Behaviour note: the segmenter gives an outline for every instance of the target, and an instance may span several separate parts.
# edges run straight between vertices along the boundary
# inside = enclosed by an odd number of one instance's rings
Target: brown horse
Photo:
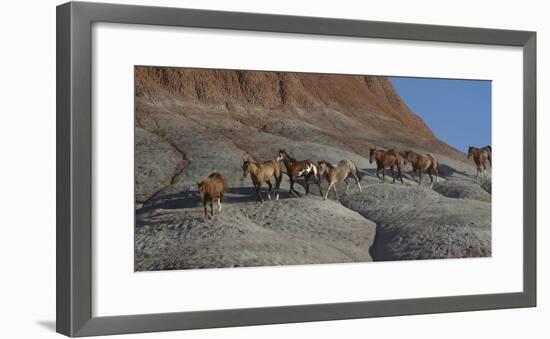
[[[313,161],[309,160],[297,160],[293,158],[283,149],[281,149],[278,154],[277,161],[282,161],[285,165],[290,182],[290,194],[295,193],[296,195],[300,195],[294,188],[294,184],[295,180],[299,177],[304,177],[306,186],[305,185],[306,194],[309,194],[309,179],[313,176],[314,182],[318,185],[321,196],[323,193],[320,184],[320,176],[317,168]]]
[[[400,156],[398,152],[392,149],[386,151],[382,150],[372,149],[371,147],[369,157],[369,163],[373,164],[373,158],[376,162],[377,166],[377,172],[376,170],[377,177],[383,181],[385,181],[385,169],[389,168],[391,170],[393,178],[393,182],[395,182],[395,173],[394,168],[397,168],[397,170],[401,183],[403,183],[403,180],[401,172],[401,163]],[[382,172],[382,178],[380,178],[380,169]]]
[[[431,185],[433,186],[433,178],[432,174],[435,174],[435,180],[438,184],[438,175],[440,174],[438,162],[434,155],[428,152],[425,156],[412,151],[406,151],[402,156],[404,165],[407,165],[410,161],[412,168],[412,176],[414,181],[414,175],[416,171],[418,171],[419,181],[418,180],[419,185],[421,184],[422,174],[423,171],[428,173],[431,181]]]
[[[475,163],[477,168],[476,179],[478,179],[481,173],[482,179],[486,177],[486,166],[487,160],[492,168],[492,146],[486,146],[482,148],[477,148],[469,145],[468,154],[468,159],[473,157]]]
[[[246,177],[248,173],[250,173],[253,184],[256,190],[257,196],[258,201],[263,202],[264,201],[260,194],[260,190],[261,186],[264,182],[268,184],[269,189],[267,193],[268,199],[271,200],[271,196],[270,193],[272,189],[272,185],[270,181],[271,177],[275,177],[276,199],[277,201],[279,197],[279,188],[282,177],[282,174],[278,162],[274,160],[267,160],[261,164],[257,164],[254,160],[245,159],[243,162],[243,177],[247,178]]]
[[[349,184],[348,176],[351,174],[355,179],[359,188],[359,191],[363,191],[360,184],[360,178],[358,174],[357,166],[353,162],[349,160],[342,160],[335,166],[328,162],[324,161],[318,161],[319,176],[323,176],[323,174],[329,183],[329,185],[325,194],[323,200],[326,200],[329,192],[331,188],[333,188],[336,196],[336,200],[338,201],[338,194],[336,188],[336,183],[340,181],[344,180],[346,184],[346,189],[345,194],[347,195],[350,182]]]
[[[221,203],[225,191],[227,187],[227,180],[222,174],[218,173],[212,173],[212,174],[197,184],[198,186],[198,190],[201,196],[204,209],[204,216],[205,220],[208,219],[207,208],[207,202],[210,202],[210,208],[212,216],[214,215],[213,210],[213,200],[217,198],[218,212],[220,212],[222,208]]]

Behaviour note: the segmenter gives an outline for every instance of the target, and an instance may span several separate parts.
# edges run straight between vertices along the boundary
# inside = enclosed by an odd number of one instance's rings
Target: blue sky
[[[401,97],[410,108],[426,122],[439,139],[462,151],[467,151],[468,145],[482,146],[491,145],[491,81],[438,79],[401,77],[389,77]]]

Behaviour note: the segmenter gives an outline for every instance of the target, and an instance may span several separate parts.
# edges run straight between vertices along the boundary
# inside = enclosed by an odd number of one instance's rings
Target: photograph
[[[384,261],[491,257],[491,183],[492,161],[491,130],[491,81],[471,79],[445,79],[391,76],[168,67],[135,65],[134,70],[134,164],[135,198],[134,271],[141,271],[373,262]]]

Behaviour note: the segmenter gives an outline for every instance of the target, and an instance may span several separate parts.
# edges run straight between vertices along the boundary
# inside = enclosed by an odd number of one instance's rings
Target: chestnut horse
[[[435,174],[435,180],[438,184],[438,175],[440,174],[438,162],[434,155],[430,153],[423,155],[417,153],[412,151],[406,151],[402,156],[404,165],[407,165],[410,161],[412,168],[412,176],[414,181],[414,175],[416,171],[418,171],[419,181],[418,180],[419,185],[421,184],[422,174],[423,171],[428,173],[431,181],[431,185],[433,186],[433,178],[432,174]]]
[[[318,161],[319,176],[323,176],[323,174],[329,183],[329,185],[325,194],[323,200],[326,200],[329,192],[331,188],[333,188],[336,196],[336,200],[338,201],[338,194],[336,188],[336,183],[340,181],[344,180],[346,184],[346,189],[345,194],[347,195],[350,182],[349,184],[348,176],[351,174],[355,179],[359,188],[359,191],[363,191],[360,184],[360,178],[358,174],[357,166],[353,162],[349,160],[342,160],[335,166],[328,162],[324,161]]]
[[[472,157],[477,167],[476,178],[477,180],[481,175],[482,179],[486,177],[486,166],[487,160],[492,168],[492,146],[486,146],[482,148],[477,148],[469,145],[468,154],[468,159]]]
[[[382,150],[372,149],[371,147],[369,155],[369,163],[373,164],[373,160],[375,160],[377,165],[377,172],[376,170],[377,177],[383,181],[385,181],[385,169],[389,168],[392,172],[393,182],[395,182],[395,173],[394,169],[396,166],[400,180],[403,184],[403,180],[401,172],[401,163],[400,156],[398,152],[392,149],[386,151]],[[382,169],[382,177],[381,179],[379,173]]]
[[[290,194],[295,193],[296,195],[300,195],[294,188],[294,184],[295,180],[299,177],[305,177],[305,185],[306,194],[309,194],[309,180],[313,175],[314,182],[318,185],[321,196],[323,193],[320,184],[320,176],[317,168],[313,161],[309,160],[297,160],[293,158],[283,149],[281,149],[278,154],[277,161],[283,161],[287,171],[287,175],[289,176],[290,184]]]
[[[220,212],[222,208],[221,203],[225,191],[227,187],[227,182],[226,177],[219,173],[212,173],[212,174],[197,184],[198,186],[198,190],[201,196],[204,209],[204,216],[205,220],[208,219],[207,208],[207,202],[210,202],[210,208],[212,216],[214,215],[213,210],[213,200],[217,198],[218,212]]]
[[[282,177],[282,174],[278,162],[274,160],[267,160],[261,164],[257,164],[254,160],[245,159],[243,162],[243,177],[247,178],[246,177],[248,173],[250,173],[253,184],[256,190],[258,202],[259,201],[263,203],[264,201],[260,194],[260,190],[261,186],[264,182],[268,184],[269,189],[267,193],[268,199],[271,200],[271,196],[270,193],[272,189],[272,185],[270,181],[271,177],[275,177],[276,199],[277,201],[279,198],[279,188]]]

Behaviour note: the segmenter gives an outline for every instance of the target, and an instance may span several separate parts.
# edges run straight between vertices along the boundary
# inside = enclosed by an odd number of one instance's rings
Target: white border
[[[520,159],[522,154],[522,57],[520,48],[349,38],[127,25],[98,23],[93,25],[93,284],[94,316],[98,316],[321,303],[522,291],[522,167],[519,159],[511,172],[503,172],[514,162],[509,153]],[[133,273],[133,217],[134,213],[133,178],[133,65],[146,65],[271,70],[480,79],[493,79],[492,89],[494,162],[493,179],[493,258],[480,259],[435,260],[380,263],[298,266]]]

